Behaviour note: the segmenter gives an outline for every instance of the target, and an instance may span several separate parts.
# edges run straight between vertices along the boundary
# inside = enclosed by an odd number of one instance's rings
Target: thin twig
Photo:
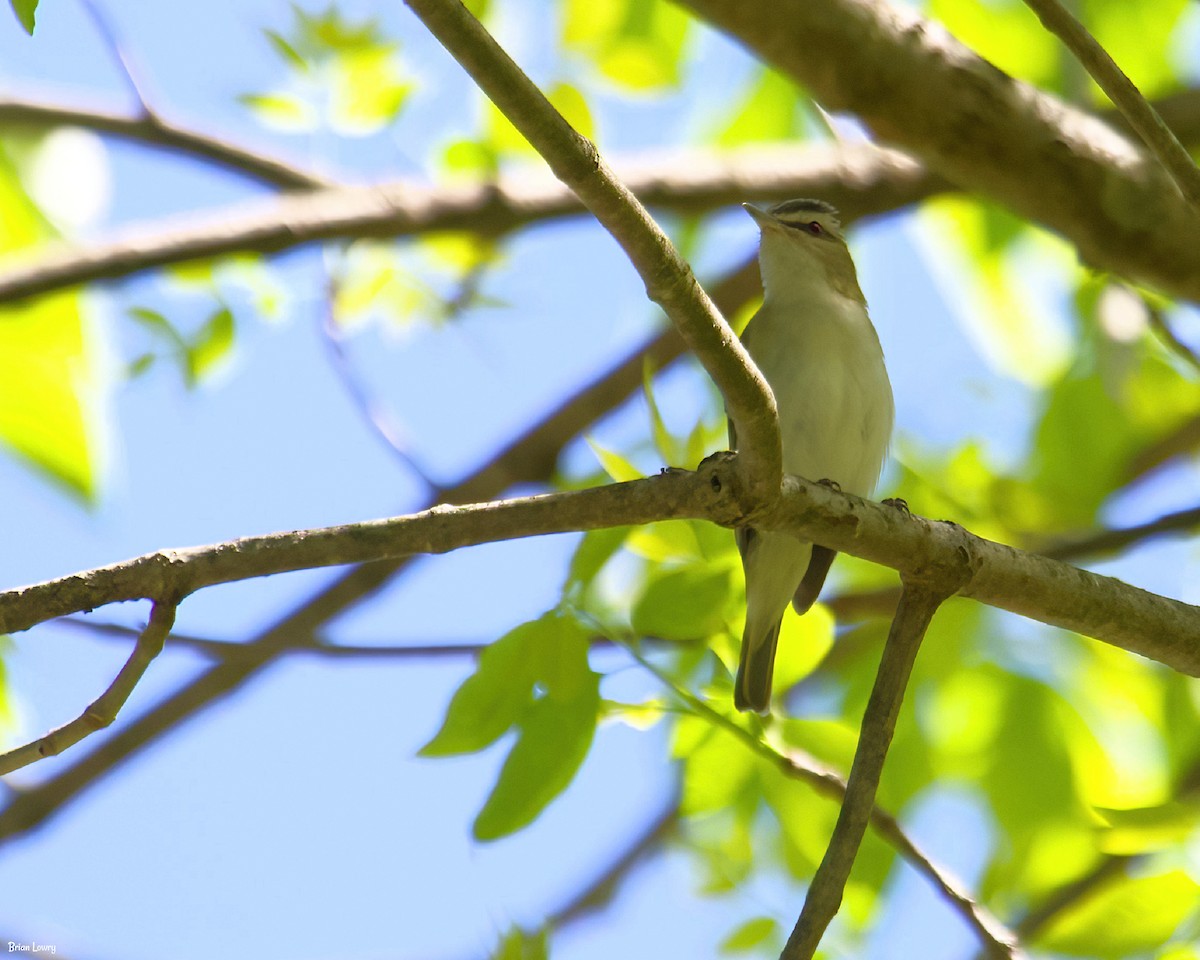
[[[1193,207],[1200,209],[1200,173],[1187,151],[1129,78],[1081,23],[1056,0],[1025,0],[1045,27],[1064,42],[1125,117],[1141,139],[1158,160]]]
[[[845,886],[871,816],[879,781],[903,698],[920,643],[936,610],[948,595],[947,591],[906,582],[892,623],[864,716],[842,806],[829,844],[808,891],[799,917],[781,955],[781,960],[811,960],[830,922],[839,910]]]
[[[0,755],[0,775],[6,774],[47,757],[56,755],[79,742],[93,733],[110,725],[151,663],[163,649],[164,641],[174,622],[177,600],[155,601],[147,626],[140,634],[128,659],[105,692],[98,698],[77,718],[34,741]]]
[[[1018,937],[974,898],[956,878],[926,855],[905,832],[895,817],[872,802],[870,813],[870,823],[875,832],[916,870],[930,881],[948,903],[975,931],[985,949],[993,956],[1016,960],[1023,956],[1018,946]],[[781,753],[735,721],[679,685],[654,664],[626,645],[631,656],[669,689],[691,710],[717,727],[730,733],[748,748],[777,767],[784,775],[810,785],[819,794],[838,802],[844,802],[847,792],[846,780],[812,756],[794,749]]]
[[[86,14],[92,21],[119,69],[128,88],[139,106],[141,115],[146,118],[151,118],[156,115],[145,92],[144,84],[138,80],[138,71],[134,69],[129,55],[118,37],[117,32],[106,11],[102,7],[99,0],[79,0]]]
[[[376,438],[410,471],[424,484],[428,496],[435,498],[440,496],[442,489],[417,460],[412,452],[403,426],[370,391],[362,379],[353,369],[344,346],[342,330],[335,315],[335,305],[340,281],[334,270],[327,265],[324,305],[319,321],[319,329],[329,357],[331,366],[362,419]]]
[[[771,390],[734,334],[667,237],[630,190],[612,172],[591,142],[577,133],[459,0],[406,0],[408,5],[483,91],[540,154],[557,177],[571,189],[618,242],[644,282],[648,296],[664,310],[720,390],[743,447],[742,469],[752,499],[764,505],[772,502],[782,477],[782,456],[776,408]]]
[[[1174,354],[1193,368],[1196,372],[1200,374],[1200,355],[1180,339],[1166,320],[1163,310],[1156,305],[1150,302],[1148,298],[1142,296],[1141,301],[1145,306],[1150,327]]]
[[[42,128],[49,126],[79,126],[136,142],[197,157],[230,171],[283,190],[306,190],[332,187],[330,180],[290,164],[278,158],[256,152],[235,143],[165,120],[159,113],[134,117],[101,109],[41,102],[0,96],[0,127],[7,128],[24,125]]]

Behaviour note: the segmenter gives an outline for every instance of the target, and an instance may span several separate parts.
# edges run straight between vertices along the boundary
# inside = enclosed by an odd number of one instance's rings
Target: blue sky
[[[606,726],[576,783],[528,832],[486,847],[471,843],[468,829],[501,760],[499,751],[461,760],[415,760],[470,666],[466,660],[321,662],[296,657],[277,664],[81,796],[43,830],[0,849],[0,938],[51,943],[71,957],[188,960],[236,951],[263,958],[484,956],[498,932],[556,907],[666,802],[662,734]],[[321,338],[321,254],[309,249],[280,259],[288,299],[282,320],[260,324],[241,308],[236,355],[218,377],[190,393],[166,364],[109,391],[108,468],[99,504],[83,510],[9,458],[0,461],[0,585],[15,586],[171,546],[392,515],[421,506],[422,485],[371,436],[331,369]],[[405,423],[417,457],[437,481],[450,482],[482,463],[534,416],[634,347],[657,323],[636,276],[600,229],[581,219],[526,230],[508,246],[507,268],[489,277],[487,293],[510,306],[476,312],[448,329],[366,330],[348,344],[353,365]],[[175,5],[112,1],[107,7],[156,104],[167,116],[358,179],[430,175],[430,147],[473,128],[463,109],[467,84],[402,5],[345,4],[348,14],[379,13],[424,85],[395,132],[354,141],[266,134],[233,100],[238,93],[270,87],[279,74],[258,29],[287,23],[288,5],[270,0]],[[926,270],[927,245],[914,225],[898,217],[857,230],[853,246],[896,387],[899,434],[932,448],[985,432],[997,457],[1012,455],[1025,441],[1022,392],[982,361]],[[330,638],[353,643],[485,641],[554,604],[572,537],[491,545],[417,563],[412,573],[332,625]],[[611,914],[575,927],[557,945],[557,958],[704,955],[738,922],[758,912],[794,919],[795,893],[771,882],[726,899],[701,898],[687,853],[676,849],[650,862],[623,887]],[[33,40],[0,15],[0,91],[129,106],[128,90],[80,5],[45,2]],[[73,717],[106,685],[123,659],[123,645],[50,624],[17,637],[6,659],[23,739]],[[109,142],[112,206],[84,233],[98,238],[129,224],[229,203],[262,193],[242,180],[139,147]],[[711,35],[697,48],[706,65],[677,96],[631,104],[608,100],[598,110],[602,147],[615,152],[653,147],[701,131],[707,111],[750,67],[738,50]],[[212,589],[189,599],[179,612],[180,631],[239,641],[269,624],[337,574],[321,571]],[[983,863],[985,836],[969,799],[933,794],[911,813],[913,833],[969,882]],[[171,281],[146,276],[89,296],[114,364],[136,353],[139,335],[122,316],[130,303],[170,304]],[[907,872],[872,944],[881,958],[934,923],[956,925]],[[697,261],[702,275],[737,261],[754,248],[756,229],[738,210],[718,217]],[[658,396],[669,423],[685,428],[713,407],[696,370],[685,366],[662,377]],[[199,655],[174,648],[159,658],[125,709],[134,716],[205,667]],[[638,400],[591,431],[604,444],[617,447],[645,435],[645,410]],[[511,21],[501,35],[536,78],[549,62],[543,33]],[[69,764],[87,746],[13,776],[12,784],[35,783]],[[937,956],[967,956],[971,941],[947,932]],[[96,617],[134,624],[147,610],[129,604]],[[200,320],[209,303],[200,297],[175,307],[177,318]],[[592,470],[587,446],[577,443],[565,462]],[[624,668],[613,682],[647,688],[647,678]],[[623,666],[612,652],[597,664]]]

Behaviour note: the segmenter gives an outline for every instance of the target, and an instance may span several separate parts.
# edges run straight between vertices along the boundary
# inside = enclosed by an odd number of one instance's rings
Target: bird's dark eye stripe
[[[812,219],[792,221],[781,219],[779,222],[790,228],[803,231],[811,235],[825,238],[829,237],[830,233],[829,229],[818,221]],[[816,224],[816,229],[812,229],[814,224]]]

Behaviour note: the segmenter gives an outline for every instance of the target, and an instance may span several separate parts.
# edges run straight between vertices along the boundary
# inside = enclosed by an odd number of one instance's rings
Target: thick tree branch
[[[1062,40],[1119,110],[1144,143],[1158,159],[1183,194],[1194,207],[1200,206],[1200,171],[1164,121],[1147,102],[1130,79],[1081,23],[1056,0],[1025,0],[1044,26]]]
[[[1139,279],[1181,297],[1200,299],[1200,214],[1181,199],[1172,181],[1153,158],[1100,120],[1004,74],[915,12],[880,0],[773,0],[756,4],[733,0],[678,0],[805,87],[828,108],[855,112],[881,140],[910,151],[955,184],[996,200],[1023,217],[1042,224],[1073,241],[1085,262]]]
[[[117,602],[170,596],[182,599],[204,587],[299,570],[396,559],[418,553],[442,553],[468,545],[535,535],[644,523],[671,518],[708,518],[729,525],[742,519],[744,511],[728,492],[737,487],[724,462],[696,473],[681,471],[633,482],[463,506],[441,505],[413,515],[375,521],[245,538],[204,547],[161,551],[73,576],[0,593],[0,633],[18,632],[47,620]]]
[[[0,302],[14,301],[85,283],[120,279],[149,269],[237,253],[273,253],[320,241],[336,239],[392,239],[434,232],[461,230],[497,236],[533,223],[584,212],[582,202],[551,177],[534,170],[503,175],[495,182],[432,188],[404,180],[370,187],[338,187],[256,204],[240,204],[184,223],[151,225],[83,250],[60,245],[43,249],[25,265],[10,265],[0,271]],[[746,200],[764,200],[796,195],[819,196],[837,204],[846,223],[867,215],[885,212],[951,188],[942,180],[930,176],[905,155],[862,144],[838,148],[787,148],[733,154],[707,150],[685,150],[621,164],[619,170],[632,191],[646,204],[682,213],[701,213]]]
[[[441,506],[404,517],[240,539],[204,547],[164,551],[68,577],[0,593],[0,632],[17,632],[53,618],[127,600],[167,596],[182,597],[207,586],[304,569],[394,559],[417,553],[441,553],[469,545],[528,536],[638,524],[672,518],[705,519],[727,526],[741,523],[754,502],[745,488],[733,453],[709,457],[696,472],[674,471],[628,483],[457,507]],[[971,572],[958,593],[1043,622],[1069,629],[1159,661],[1189,675],[1200,675],[1200,609],[1066,564],[974,536],[956,524],[931,521],[794,477],[787,477],[779,504],[756,521],[762,529],[792,532],[806,539],[897,569],[904,578],[920,580],[949,565],[964,564]]]

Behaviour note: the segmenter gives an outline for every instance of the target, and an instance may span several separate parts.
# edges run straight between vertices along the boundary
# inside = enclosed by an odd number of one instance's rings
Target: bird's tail
[[[740,711],[752,711],[762,714],[769,712],[774,665],[781,621],[777,621],[765,634],[756,637],[752,622],[748,622],[743,637],[734,693],[735,706]]]

